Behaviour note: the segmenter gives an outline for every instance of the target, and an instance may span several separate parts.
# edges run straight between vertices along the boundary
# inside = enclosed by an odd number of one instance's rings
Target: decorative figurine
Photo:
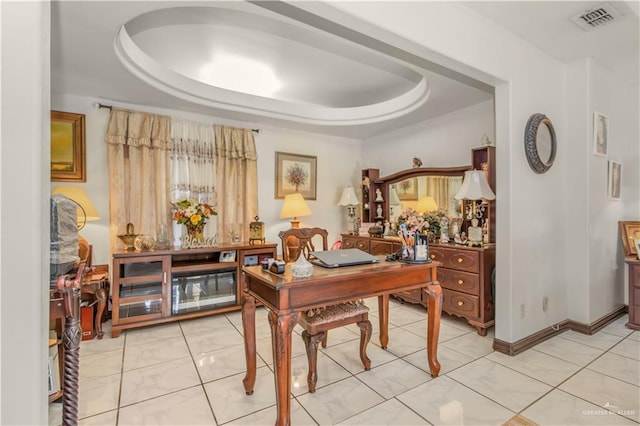
[[[448,220],[446,216],[441,218],[440,223],[440,243],[448,243],[449,241],[448,226]]]
[[[474,246],[481,247],[483,244],[483,239],[482,228],[478,226],[479,220],[474,217],[471,221],[471,225],[468,229],[468,245],[473,247]]]
[[[493,143],[486,134],[484,134],[481,139],[481,142],[482,146],[493,146]]]
[[[382,205],[378,205],[377,210],[376,209],[377,216],[378,218],[382,218],[383,217],[382,214],[383,213],[382,209]]]
[[[418,168],[422,166],[422,162],[420,158],[416,157],[413,157],[412,162],[412,167],[414,168]]]
[[[383,200],[381,191],[378,187],[375,192],[376,192],[376,197],[375,201],[377,202],[381,202],[385,201]]]

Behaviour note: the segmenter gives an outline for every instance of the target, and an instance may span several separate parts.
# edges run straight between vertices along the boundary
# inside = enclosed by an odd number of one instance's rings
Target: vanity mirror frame
[[[472,170],[472,165],[465,165],[467,166],[462,166],[438,168],[414,168],[402,170],[387,176],[381,178],[374,182],[379,185],[379,186],[384,198],[383,209],[387,219],[390,217],[389,205],[388,201],[389,197],[389,189],[390,185],[408,179],[426,176],[464,177],[466,171]]]

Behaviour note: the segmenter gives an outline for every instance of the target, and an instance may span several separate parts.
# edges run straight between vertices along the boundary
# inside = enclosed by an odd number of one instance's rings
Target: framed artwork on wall
[[[607,157],[608,147],[608,132],[609,128],[608,121],[608,117],[598,112],[594,112],[593,119],[593,154]]]
[[[56,111],[51,111],[51,181],[60,182],[86,182],[85,151],[85,114],[80,114]]]
[[[276,182],[275,189],[275,195],[276,199],[282,199],[288,194],[297,192],[303,195],[303,199],[316,200],[317,174],[317,157],[304,155],[281,152],[275,152],[275,178]]]
[[[622,163],[610,160],[608,163],[608,192],[609,198],[615,200],[619,200],[620,198],[621,189]]]
[[[417,201],[418,197],[417,178],[409,178],[411,179],[406,179],[394,185],[396,192],[400,201]]]
[[[625,257],[633,256],[633,255],[637,256],[638,254],[637,247],[635,243],[636,241],[640,241],[640,221],[619,221],[619,229],[621,237]]]

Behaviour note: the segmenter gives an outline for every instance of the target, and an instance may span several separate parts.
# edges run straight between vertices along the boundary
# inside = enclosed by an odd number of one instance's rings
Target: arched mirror
[[[463,206],[461,200],[455,200],[455,196],[462,183],[464,172],[472,168],[468,166],[446,168],[414,168],[401,171],[380,179],[384,182],[383,191],[387,195],[386,210],[386,216],[392,220],[404,210],[410,208],[420,212],[440,210],[445,212],[448,217],[462,217]]]

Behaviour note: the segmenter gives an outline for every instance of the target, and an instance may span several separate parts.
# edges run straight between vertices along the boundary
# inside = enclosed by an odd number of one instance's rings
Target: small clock
[[[249,230],[249,244],[253,245],[255,241],[259,241],[265,244],[265,239],[264,222],[260,222],[258,216],[256,216],[255,221],[250,223]]]

